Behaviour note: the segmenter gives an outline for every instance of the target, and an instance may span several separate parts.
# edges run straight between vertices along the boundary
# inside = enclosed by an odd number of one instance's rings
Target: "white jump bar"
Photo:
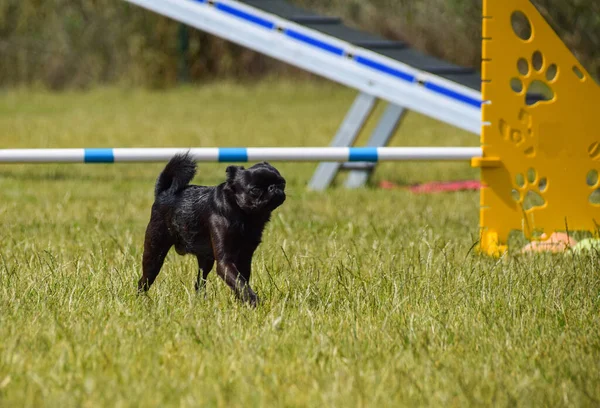
[[[189,153],[197,162],[253,162],[262,161],[285,162],[371,162],[394,161],[465,161],[482,156],[482,149],[478,147],[317,147],[281,147],[271,148],[250,147],[246,148],[83,148],[55,149],[0,149],[0,163],[108,163],[131,162],[165,162],[178,153]]]

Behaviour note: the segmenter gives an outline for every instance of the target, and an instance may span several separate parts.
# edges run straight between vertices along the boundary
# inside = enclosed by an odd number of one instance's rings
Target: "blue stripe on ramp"
[[[356,56],[355,61],[359,64],[363,65],[381,72],[409,82],[415,82],[416,79],[414,75],[404,72],[390,66],[385,65],[372,59],[360,56]]]
[[[320,40],[301,33],[292,29],[288,29],[284,32],[287,36],[294,39],[305,43],[321,49],[328,52],[341,56],[344,55],[344,51],[342,48],[332,45]]]
[[[376,147],[356,147],[354,148],[350,148],[349,157],[349,161],[353,162],[357,161],[376,162],[378,161],[378,153]]]
[[[219,148],[218,159],[219,162],[247,162],[248,158],[247,149],[245,148]]]
[[[451,98],[456,100],[470,105],[477,108],[480,108],[482,104],[482,100],[475,99],[452,90],[429,82],[424,83],[425,88],[437,93]]]
[[[233,7],[222,3],[218,3],[214,6],[219,10],[236,17],[247,21],[248,22],[261,26],[268,29],[274,29],[275,23],[265,19],[251,14],[242,10]]]
[[[87,149],[84,149],[84,163],[114,163],[114,156],[113,149],[109,148],[91,148]]]

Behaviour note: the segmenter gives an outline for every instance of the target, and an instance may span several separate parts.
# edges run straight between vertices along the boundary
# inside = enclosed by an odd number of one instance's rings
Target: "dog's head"
[[[227,186],[229,190],[233,192],[237,204],[246,214],[268,214],[283,203],[286,199],[285,190],[285,180],[276,168],[265,162],[254,165],[247,169],[241,166],[229,166],[226,171],[227,173]]]

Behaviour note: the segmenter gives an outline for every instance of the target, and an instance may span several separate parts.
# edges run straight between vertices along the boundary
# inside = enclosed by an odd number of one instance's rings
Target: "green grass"
[[[135,294],[135,283],[140,274],[143,236],[152,200],[153,184],[163,164],[113,165],[0,165],[0,406],[145,406],[506,406],[598,406],[600,402],[600,255],[580,255],[486,258],[471,250],[477,239],[478,196],[475,192],[416,196],[404,190],[359,189],[351,192],[337,187],[321,194],[304,188],[316,164],[278,164],[288,182],[288,201],[276,212],[254,259],[253,285],[264,302],[255,311],[239,304],[214,273],[210,275],[205,298],[192,292],[197,266],[192,258],[171,254],[148,297]],[[5,92],[0,99],[1,147],[268,146],[327,145],[353,97],[353,92],[325,83],[269,82],[251,86],[223,83],[159,93],[138,90],[110,89],[83,93]],[[398,145],[477,145],[477,138],[411,113],[393,142]],[[477,177],[476,171],[464,164],[386,164],[379,167],[373,181],[388,179],[400,183]],[[225,164],[201,164],[195,183],[212,184],[223,180]]]

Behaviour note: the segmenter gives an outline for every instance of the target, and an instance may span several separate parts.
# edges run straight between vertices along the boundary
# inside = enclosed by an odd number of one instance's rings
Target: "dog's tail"
[[[161,193],[166,192],[169,194],[175,194],[189,184],[196,174],[196,162],[190,157],[188,153],[183,154],[177,154],[170,160],[161,173],[158,178],[155,187],[155,197],[158,197]]]

